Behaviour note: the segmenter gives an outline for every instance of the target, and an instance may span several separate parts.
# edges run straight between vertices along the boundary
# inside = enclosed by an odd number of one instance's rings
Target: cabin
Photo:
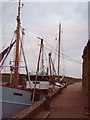
[[[83,60],[82,73],[82,86],[83,90],[85,93],[86,94],[90,96],[90,40],[89,38],[88,42],[83,51],[83,55],[82,56]]]

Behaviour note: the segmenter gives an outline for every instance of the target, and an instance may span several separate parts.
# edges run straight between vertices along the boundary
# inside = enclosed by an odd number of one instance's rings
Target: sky
[[[45,58],[44,62],[48,67],[48,54],[51,49],[53,59],[55,59],[55,63],[56,71],[57,71],[57,54],[55,50],[57,47],[57,45],[58,41],[54,39],[59,37],[58,36],[59,23],[61,23],[62,28],[61,39],[61,53],[62,53],[71,58],[80,61],[81,63],[83,62],[82,58],[83,50],[87,42],[88,38],[88,2],[83,1],[77,2],[62,2],[56,1],[44,2],[35,2],[37,1],[31,2],[23,2],[24,6],[21,10],[21,26],[25,28],[25,38],[23,42],[24,43],[25,53],[29,71],[31,72],[35,72],[36,70],[38,55],[39,54],[40,40],[36,38],[38,36],[44,39],[44,43],[45,49],[44,47],[45,54]],[[0,26],[0,33],[2,36],[2,41],[0,41],[0,51],[7,46],[8,46],[12,38],[13,33],[16,27],[16,23],[17,9],[18,3],[13,1],[6,2],[0,3],[0,13],[2,13],[0,17],[2,21]],[[68,60],[61,57],[61,61],[60,72],[61,75],[64,75],[77,78],[81,78],[82,76],[82,64],[79,64]],[[14,53],[12,56],[11,52],[8,59],[8,62],[5,63],[6,66],[12,58],[13,59]],[[50,45],[55,48],[55,49],[53,49],[48,45]]]

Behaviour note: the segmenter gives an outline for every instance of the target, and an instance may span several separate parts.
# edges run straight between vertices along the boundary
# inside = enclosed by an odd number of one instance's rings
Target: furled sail
[[[8,51],[10,52],[12,48],[15,43],[15,41],[3,51],[0,53],[0,63],[2,61],[5,55]]]

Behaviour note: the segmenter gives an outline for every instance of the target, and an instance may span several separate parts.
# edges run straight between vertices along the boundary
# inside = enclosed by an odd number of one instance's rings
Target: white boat
[[[27,90],[26,86],[19,82],[19,77],[18,79],[19,73],[19,60],[20,48],[23,54],[25,65],[26,70],[27,74],[27,77],[30,83],[30,77],[29,79],[27,65],[24,53],[24,50],[22,45],[22,41],[19,40],[21,40],[20,35],[20,29],[21,25],[20,18],[20,14],[21,4],[20,0],[19,1],[18,11],[17,20],[17,25],[15,33],[15,37],[16,35],[14,42],[11,43],[9,47],[6,48],[0,55],[0,69],[2,69],[4,62],[6,59],[10,51],[14,44],[15,44],[15,61],[13,65],[14,66],[10,66],[11,73],[10,76],[10,80],[6,83],[5,84],[2,80],[2,84],[0,84],[0,119],[3,118],[9,118],[13,116],[17,113],[23,110],[27,107],[32,105],[31,96],[32,92],[28,90]],[[24,35],[24,28],[22,31],[22,35]],[[2,60],[1,58],[2,56]]]
[[[14,64],[10,66],[10,68],[11,74],[9,74],[10,80],[7,82],[0,84],[0,119],[3,118],[9,118],[13,116],[23,110],[29,106],[31,106],[34,102],[39,100],[44,97],[47,96],[50,91],[52,91],[50,87],[50,81],[54,88],[55,80],[53,83],[53,79],[55,79],[55,78],[51,71],[51,61],[52,61],[51,56],[50,56],[49,55],[50,74],[49,76],[46,72],[44,75],[43,55],[43,39],[37,37],[42,40],[41,41],[40,50],[38,60],[36,75],[29,75],[27,64],[23,47],[22,42],[23,36],[25,35],[24,30],[21,26],[20,15],[20,9],[22,8],[20,0],[19,1],[18,11],[17,20],[17,25],[15,33],[14,31],[15,36],[15,40],[11,42],[10,46],[5,49],[1,54],[0,52],[0,71],[3,67],[3,65],[14,44],[16,45],[15,48],[15,57]],[[23,55],[23,59],[25,63],[25,67],[27,75],[24,76],[26,80],[24,84],[23,81],[19,79],[20,74],[19,73],[19,67],[20,57],[21,51]],[[42,74],[40,75],[38,74],[39,70],[39,65],[41,54],[42,52]],[[53,71],[55,72],[53,63],[52,63]],[[22,38],[20,38],[21,34],[22,32]],[[59,71],[61,70],[58,70],[58,77],[59,75]],[[59,65],[60,61],[60,59],[58,62]],[[58,54],[60,55],[60,51]],[[61,57],[59,56],[58,56],[59,58]],[[2,55],[2,59],[1,57]],[[28,86],[27,84],[28,82]],[[51,55],[51,52],[50,54]]]
[[[0,83],[0,119],[3,118],[9,118],[13,116],[19,112],[23,110],[27,107],[32,105],[35,100],[34,97],[35,99],[36,93],[38,96],[39,94],[39,99],[40,99],[46,95],[48,94],[43,95],[43,93],[39,93],[41,91],[47,92],[45,91],[47,91],[49,87],[49,80],[48,81],[48,87],[45,88],[44,87],[46,86],[41,86],[44,84],[41,84],[41,81],[40,83],[41,87],[40,86],[37,90],[37,85],[36,83],[34,87],[34,85],[32,81],[31,83],[30,78],[27,66],[27,64],[22,43],[20,36],[20,35],[22,32],[22,39],[24,34],[24,30],[23,28],[21,32],[20,31],[21,27],[20,16],[20,9],[22,8],[20,0],[19,1],[18,11],[17,20],[17,25],[15,33],[14,31],[16,38],[15,36],[15,41],[10,44],[10,46],[5,49],[0,55],[0,69],[2,69],[4,62],[6,59],[10,51],[14,44],[16,45],[15,48],[16,46],[15,53],[15,60],[13,66],[10,66],[10,72],[11,70],[10,78],[9,82],[5,83],[3,81],[1,85]],[[27,79],[25,84],[19,82],[21,82],[18,77],[19,75],[19,57],[20,51],[21,53],[22,51],[24,61],[25,63],[25,67],[27,75],[26,74],[27,78]],[[29,86],[27,89],[27,84],[26,86],[27,80],[29,82]],[[42,91],[42,87],[45,89],[43,90]],[[21,51],[20,50],[19,46],[20,48],[21,46]],[[31,87],[32,85],[33,84],[33,87]],[[2,59],[1,57],[2,55]],[[34,90],[34,94],[33,92]],[[32,99],[33,97],[33,101]],[[38,94],[37,93],[38,91]]]

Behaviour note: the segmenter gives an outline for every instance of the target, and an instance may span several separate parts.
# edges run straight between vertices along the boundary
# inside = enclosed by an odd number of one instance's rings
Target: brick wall
[[[90,40],[89,38],[88,42],[83,51],[83,57],[82,55],[83,60],[82,73],[82,86],[85,93],[90,96]]]

